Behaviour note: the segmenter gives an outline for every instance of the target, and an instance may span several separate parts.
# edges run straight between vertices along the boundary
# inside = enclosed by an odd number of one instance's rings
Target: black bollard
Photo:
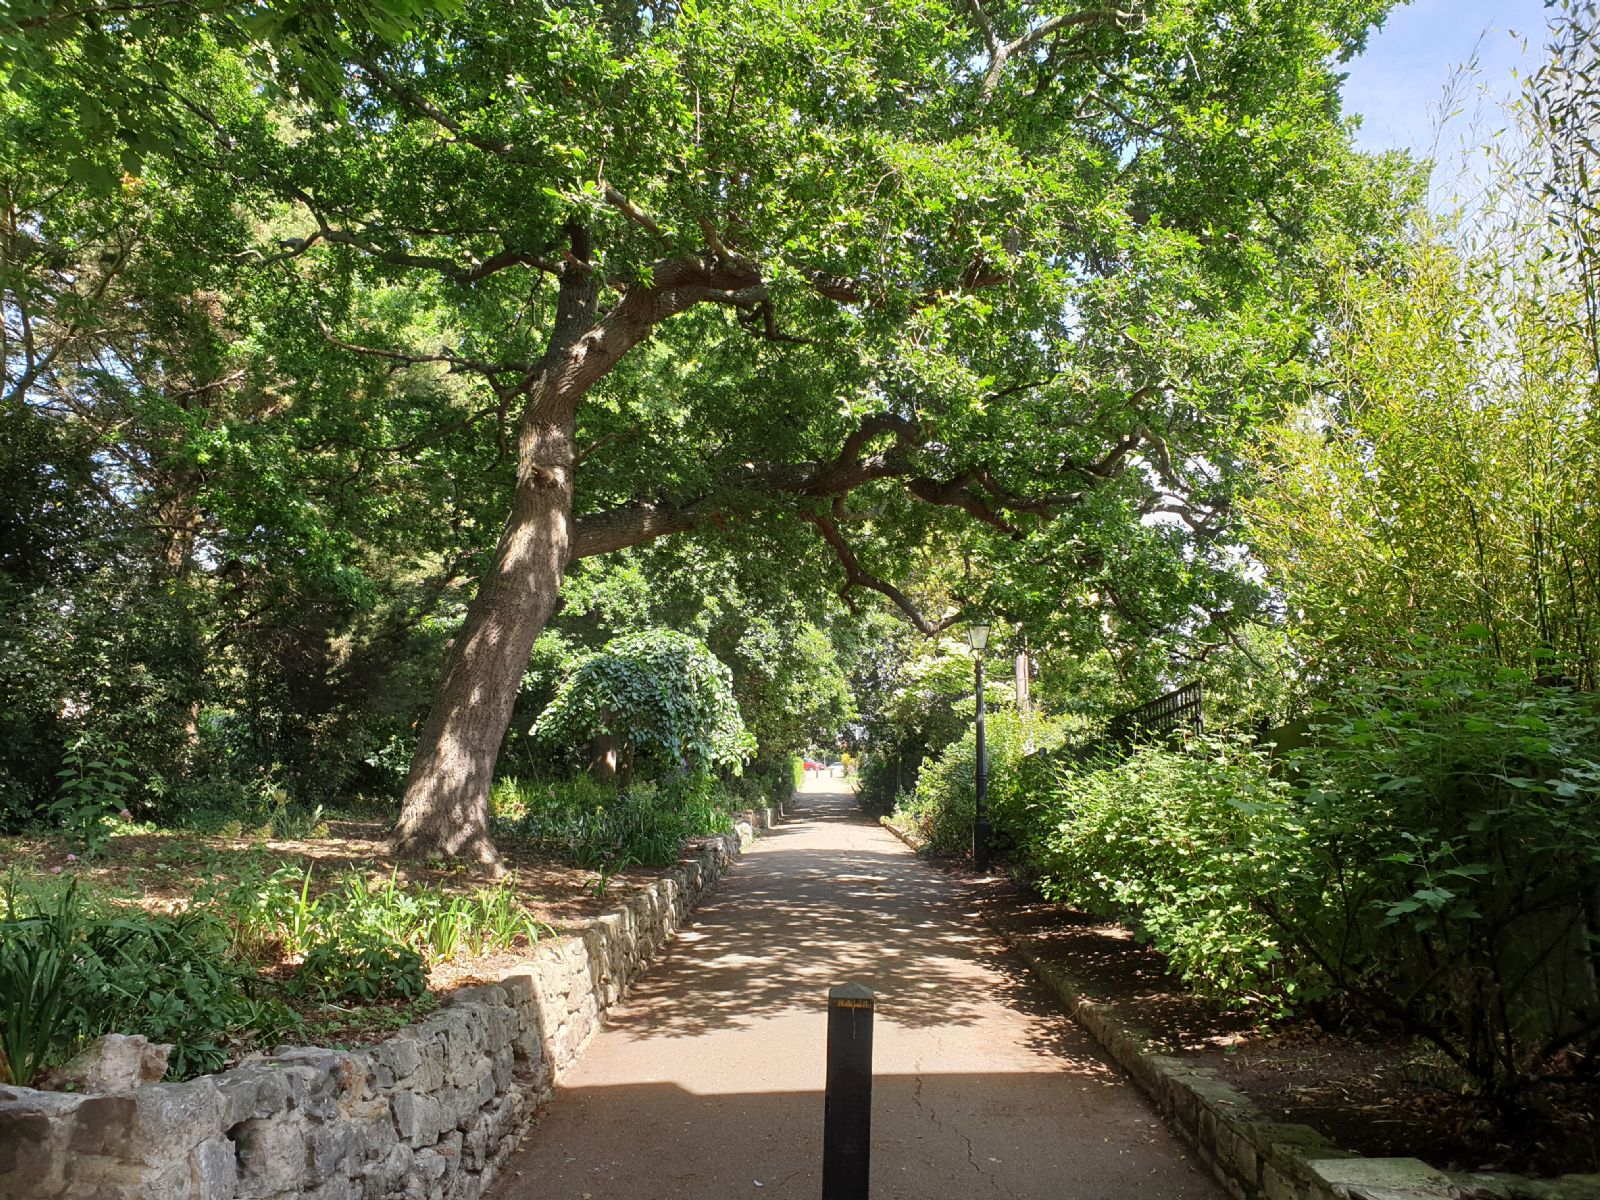
[[[828,1024],[822,1185],[823,1200],[868,1200],[872,1074],[872,1046],[875,999],[873,991],[861,984],[845,984],[831,988],[828,995]]]

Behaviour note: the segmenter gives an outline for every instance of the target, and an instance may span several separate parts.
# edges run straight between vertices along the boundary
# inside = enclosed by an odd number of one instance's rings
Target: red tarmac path
[[[710,1197],[817,1200],[819,1194],[827,990],[832,984],[857,980],[876,990],[872,1200],[1132,1200],[1221,1200],[1221,1190],[1201,1172],[1130,1081],[1113,1068],[977,918],[961,884],[918,861],[898,840],[863,816],[840,780],[809,781],[790,819],[751,847],[610,1019],[579,1065],[564,1078],[547,1113],[503,1169],[492,1200],[657,1200]]]

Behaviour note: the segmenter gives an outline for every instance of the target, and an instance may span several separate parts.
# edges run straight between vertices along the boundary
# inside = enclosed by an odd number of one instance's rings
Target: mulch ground
[[[348,869],[385,882],[393,871],[402,883],[435,886],[451,893],[466,893],[511,878],[519,902],[557,934],[580,930],[592,919],[653,884],[662,872],[657,868],[635,868],[601,877],[595,872],[560,864],[516,847],[501,847],[503,875],[462,864],[400,862],[389,855],[384,822],[330,819],[325,835],[298,839],[171,832],[118,834],[91,860],[69,860],[70,847],[59,838],[0,837],[0,884],[7,868],[30,874],[81,878],[97,896],[154,913],[179,911],[191,902],[202,885],[239,878],[252,859],[267,858],[267,868],[312,869],[312,895],[337,887]],[[429,972],[429,994],[418,1000],[339,1005],[285,995],[307,1024],[297,1043],[349,1047],[378,1041],[437,1006],[441,997],[461,986],[493,981],[528,955],[527,946],[438,962]],[[291,963],[263,963],[262,970],[267,977],[285,978],[294,971]]]
[[[1129,1023],[1143,1028],[1169,1053],[1217,1069],[1222,1079],[1250,1097],[1271,1118],[1315,1127],[1343,1148],[1362,1155],[1415,1157],[1443,1170],[1499,1170],[1544,1176],[1600,1170],[1600,1085],[1549,1089],[1530,1097],[1511,1119],[1497,1119],[1481,1103],[1428,1081],[1441,1077],[1427,1048],[1402,1035],[1377,1029],[1327,1031],[1307,1022],[1273,1024],[1252,1013],[1224,1011],[1192,995],[1167,970],[1163,958],[1122,926],[1048,903],[1008,880],[971,880],[981,910],[997,924],[1023,928],[1092,998],[1112,1005]]]
[[[385,880],[395,870],[400,882],[441,887],[448,892],[466,893],[501,881],[487,869],[460,863],[427,864],[396,860],[389,853],[384,822],[330,819],[325,836],[294,839],[171,832],[123,834],[112,838],[100,855],[88,861],[68,862],[68,845],[56,838],[0,837],[0,861],[41,875],[56,869],[79,876],[100,892],[153,911],[173,911],[190,901],[199,885],[238,875],[230,866],[265,854],[274,866],[313,867],[312,894],[330,889],[348,868]],[[651,868],[635,868],[609,875],[602,893],[596,872],[564,865],[515,847],[501,847],[503,871],[514,878],[517,896],[537,918],[560,930],[578,926],[654,882],[661,872]]]

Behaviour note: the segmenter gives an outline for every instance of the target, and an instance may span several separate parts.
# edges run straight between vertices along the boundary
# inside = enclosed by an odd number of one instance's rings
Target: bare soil
[[[1106,1002],[1172,1054],[1217,1069],[1221,1078],[1248,1096],[1271,1118],[1313,1126],[1343,1148],[1362,1155],[1415,1157],[1443,1170],[1500,1170],[1542,1176],[1600,1171],[1600,1085],[1551,1086],[1529,1096],[1510,1118],[1498,1117],[1481,1102],[1441,1085],[1444,1074],[1426,1046],[1398,1033],[1377,1028],[1328,1031],[1308,1022],[1274,1023],[1255,1013],[1223,1010],[1191,993],[1168,971],[1164,959],[1123,926],[1046,902],[1008,880],[973,880],[980,909],[994,924],[1023,930],[1094,999]]]

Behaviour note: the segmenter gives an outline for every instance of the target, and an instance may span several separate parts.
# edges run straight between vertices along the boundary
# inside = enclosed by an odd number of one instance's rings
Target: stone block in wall
[[[346,1109],[365,1095],[368,1077],[368,1060],[365,1056],[318,1048],[277,1047],[270,1057],[252,1061],[263,1069],[279,1072],[288,1089],[288,1109],[304,1118],[316,1121],[338,1120]]]
[[[154,1167],[185,1159],[190,1150],[222,1131],[227,1107],[213,1077],[203,1077],[189,1082],[151,1085],[124,1094],[87,1096],[76,1110],[71,1147],[73,1154],[104,1156]]]
[[[290,1107],[291,1093],[289,1078],[280,1065],[267,1060],[253,1060],[213,1077],[224,1104],[223,1127],[230,1128],[246,1120],[268,1118],[282,1113]]]
[[[371,1077],[371,1084],[376,1090],[386,1091],[396,1087],[407,1087],[420,1069],[423,1061],[420,1041],[413,1027],[387,1039],[370,1050],[367,1055]]]
[[[343,1175],[332,1177],[321,1184],[304,1190],[296,1194],[294,1200],[360,1200],[361,1192],[360,1184],[355,1180]]]
[[[84,1100],[83,1096],[0,1086],[0,1200],[17,1200],[31,1196],[60,1195],[76,1111]]]
[[[409,1092],[396,1092],[390,1100],[397,1137],[413,1149],[430,1146],[436,1142],[444,1125],[440,1102],[430,1094]]]
[[[244,1200],[264,1200],[282,1193],[298,1191],[312,1183],[307,1171],[309,1122],[291,1117],[250,1119],[229,1132],[235,1146],[238,1170],[236,1195]]]
[[[306,1181],[314,1185],[339,1174],[351,1175],[356,1171],[364,1156],[360,1136],[352,1123],[346,1121],[310,1129],[306,1140]]]
[[[349,1116],[349,1125],[357,1140],[355,1157],[363,1162],[374,1162],[384,1158],[399,1140],[394,1121],[391,1098],[384,1096],[375,1096],[352,1106]]]
[[[396,1143],[380,1159],[366,1167],[362,1179],[362,1189],[363,1200],[374,1200],[400,1193],[411,1171],[414,1151],[405,1143]]]
[[[1359,1197],[1363,1200],[1386,1200],[1390,1197],[1406,1197],[1410,1200],[1424,1200],[1431,1197],[1445,1198],[1457,1195],[1450,1176],[1414,1158],[1349,1158],[1322,1159],[1306,1162],[1307,1170],[1326,1195],[1344,1197]]]
[[[203,1142],[190,1153],[188,1163],[196,1200],[231,1200],[236,1194],[238,1167],[235,1143],[220,1134]]]
[[[528,967],[520,966],[507,971],[497,985],[505,996],[508,1003],[512,1008],[520,1010],[526,1008],[534,1003],[535,997],[533,972]]]

